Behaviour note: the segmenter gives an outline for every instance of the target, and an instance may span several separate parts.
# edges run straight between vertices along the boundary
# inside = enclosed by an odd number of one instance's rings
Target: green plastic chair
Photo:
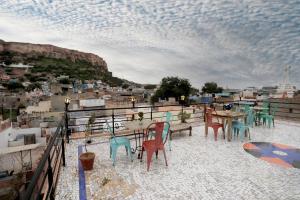
[[[268,124],[268,128],[271,128],[271,123],[273,123],[273,127],[275,127],[274,119],[275,115],[275,112],[276,114],[278,108],[278,104],[274,104],[274,106],[272,110],[271,108],[272,114],[265,114],[262,116],[263,122],[264,125]]]
[[[132,157],[130,141],[128,138],[124,137],[116,137],[113,132],[112,128],[106,120],[106,124],[109,131],[111,135],[110,142],[110,157],[112,158],[113,162],[113,166],[115,165],[116,157],[116,155],[118,147],[123,146],[125,147],[126,152],[127,156],[129,154],[131,161],[133,161],[133,157]]]
[[[257,113],[255,117],[257,117],[255,118],[259,120],[256,120],[260,123],[259,124],[261,123],[261,119],[265,120],[264,119],[268,114],[269,116],[269,103],[268,101],[264,101],[262,107],[264,108],[261,112]],[[263,123],[264,125],[264,122]]]

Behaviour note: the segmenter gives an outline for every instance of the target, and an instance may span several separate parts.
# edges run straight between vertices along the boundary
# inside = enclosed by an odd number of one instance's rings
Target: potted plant
[[[95,114],[91,114],[93,115],[89,118],[85,134],[85,147],[86,152],[81,154],[79,157],[79,158],[84,170],[92,170],[93,168],[94,161],[95,157],[95,153],[91,152],[90,153],[87,149],[87,145],[86,144],[88,144],[92,142],[90,137],[92,129],[92,125],[95,121]]]
[[[186,120],[190,118],[191,114],[186,112],[185,110],[184,112],[180,112],[179,114],[180,120],[181,118],[181,123],[187,123],[187,121]]]
[[[138,115],[139,118],[137,119],[141,122],[139,123],[142,124],[143,116],[143,112],[139,112]]]
[[[87,150],[87,152],[80,154],[79,158],[81,163],[84,170],[92,170],[93,168],[94,161],[95,157],[95,153],[91,152],[88,152]]]

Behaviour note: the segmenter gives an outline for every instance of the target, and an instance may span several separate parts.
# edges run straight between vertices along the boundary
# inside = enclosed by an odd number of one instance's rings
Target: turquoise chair
[[[257,113],[255,117],[257,117],[255,118],[259,120],[256,120],[260,123],[259,124],[261,123],[261,119],[263,119],[264,121],[265,116],[269,115],[269,103],[268,101],[264,101],[262,106],[264,109],[260,112]],[[263,123],[264,125],[264,122]]]
[[[126,152],[127,156],[129,152],[129,154],[131,159],[131,161],[133,161],[133,157],[132,157],[130,141],[128,138],[124,137],[115,137],[114,133],[113,132],[112,128],[106,120],[106,122],[107,128],[111,134],[110,143],[110,157],[112,158],[113,162],[113,166],[115,165],[116,157],[116,155],[118,147],[123,146],[125,147]]]
[[[164,117],[166,118],[165,121],[169,123],[165,123],[163,131],[162,136],[163,141],[165,141],[168,133],[170,129],[170,123],[173,119],[172,113],[170,112],[166,112],[162,117],[162,121],[164,121]],[[150,138],[155,137],[155,131],[152,131],[149,135]],[[169,150],[171,151],[171,141],[169,136],[168,141]]]
[[[250,141],[250,127],[253,127],[254,119],[253,108],[249,107],[249,111],[248,109],[246,119],[246,125],[245,123],[241,121],[237,121],[236,119],[232,125],[232,129],[234,136],[234,137],[239,135],[241,141],[245,140],[244,139],[245,133],[248,132],[249,139]]]
[[[274,121],[275,113],[277,112],[278,106],[276,103],[271,111],[272,111],[272,114],[266,114],[262,115],[263,123],[264,125],[268,124],[268,128],[272,127],[271,126],[271,123],[273,123],[273,127],[275,127]]]
[[[243,106],[243,112],[247,113],[249,111],[250,107],[250,106],[246,104],[244,105]]]
[[[172,120],[173,117],[171,112],[167,112],[165,113],[166,117],[166,122],[167,122],[169,123],[165,123],[162,135],[163,140],[164,142],[166,138],[168,133],[169,133],[170,128],[170,124]],[[169,136],[168,141],[169,150],[171,151],[171,141]]]

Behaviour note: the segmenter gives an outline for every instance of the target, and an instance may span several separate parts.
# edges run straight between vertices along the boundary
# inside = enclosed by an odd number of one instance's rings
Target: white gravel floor
[[[193,136],[189,137],[187,133],[174,136],[172,143],[172,151],[167,151],[168,167],[165,166],[162,153],[160,153],[157,160],[154,158],[148,173],[146,169],[146,162],[145,157],[142,164],[135,153],[133,163],[128,159],[123,148],[118,151],[116,166],[113,168],[109,155],[109,144],[105,143],[89,146],[88,150],[96,153],[96,163],[98,163],[93,171],[94,175],[104,170],[110,169],[129,184],[135,186],[135,192],[125,197],[121,195],[111,196],[95,196],[87,195],[89,199],[204,199],[219,200],[230,199],[252,199],[277,200],[286,199],[290,200],[295,199],[300,199],[300,169],[292,168],[285,168],[260,160],[245,152],[243,148],[243,143],[236,139],[231,142],[222,139],[220,133],[218,141],[214,142],[212,130],[210,128],[208,138],[204,138],[204,126],[200,126],[193,129]],[[78,146],[83,144],[83,140],[76,140],[67,145],[67,167],[62,168],[56,192],[56,199],[79,199]],[[284,121],[276,121],[276,127],[270,129],[263,127],[256,127],[251,130],[251,142],[272,142],[284,144],[300,148],[300,124]],[[90,194],[96,194],[98,189],[90,183],[86,183],[86,191]]]

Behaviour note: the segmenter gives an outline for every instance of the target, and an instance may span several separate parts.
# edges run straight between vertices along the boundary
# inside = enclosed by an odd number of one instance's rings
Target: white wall
[[[8,147],[9,133],[12,133],[12,128],[10,127],[6,129],[0,133],[0,148],[4,148]]]

